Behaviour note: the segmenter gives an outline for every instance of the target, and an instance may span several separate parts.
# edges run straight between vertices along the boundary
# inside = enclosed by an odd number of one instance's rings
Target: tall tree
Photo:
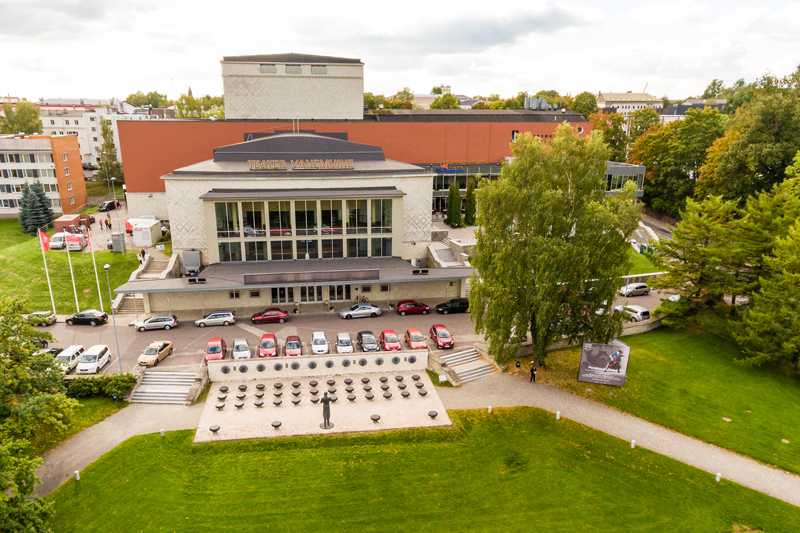
[[[622,162],[626,160],[626,147],[628,143],[628,138],[624,128],[625,121],[623,115],[616,113],[607,113],[599,111],[589,116],[594,129],[600,131],[604,141],[609,146],[609,160]]]
[[[464,210],[464,224],[467,226],[471,226],[475,225],[476,218],[476,192],[479,176],[468,176]]]
[[[608,150],[599,133],[593,133],[585,140],[567,125],[560,125],[551,143],[545,143],[526,132],[512,144],[513,159],[503,166],[498,180],[484,182],[478,190],[477,239],[476,253],[471,262],[476,269],[470,296],[470,309],[478,331],[486,335],[491,355],[500,361],[514,357],[529,331],[535,356],[541,363],[545,359],[547,348],[559,339],[607,341],[621,330],[621,318],[618,313],[596,313],[612,301],[621,276],[627,272],[629,259],[626,238],[636,227],[639,214],[631,185],[621,194],[605,195],[603,183]]]
[[[753,297],[752,304],[745,314],[742,326],[734,334],[738,342],[743,346],[745,355],[742,362],[747,364],[758,365],[774,361],[790,361],[797,370],[800,363],[800,221],[795,221],[785,237],[777,240],[775,255],[766,259],[771,274],[761,279],[761,289]]]
[[[36,232],[37,228],[31,219],[31,208],[33,200],[33,195],[31,190],[27,187],[23,187],[22,194],[19,203],[19,223],[24,233],[33,234]]]
[[[163,107],[171,104],[165,93],[164,95],[155,91],[151,91],[145,94],[141,91],[138,91],[129,95],[125,100],[128,103],[134,106],[141,107],[149,106],[154,108]]]
[[[431,109],[459,109],[460,105],[458,100],[453,94],[447,93],[439,96],[434,99],[430,106]]]
[[[121,165],[117,158],[113,132],[110,121],[101,118],[101,130],[102,142],[99,156],[98,157],[98,177],[103,181],[110,183],[110,179],[114,177],[123,182],[124,178]]]
[[[38,181],[25,187],[30,191],[31,200],[28,217],[28,222],[34,228],[28,233],[35,233],[38,228],[42,228],[48,226],[54,218],[50,200],[46,195],[41,184]]]
[[[705,99],[718,98],[721,96],[724,89],[724,81],[717,79],[713,79],[708,85],[701,97]]]
[[[628,125],[628,139],[629,143],[633,143],[642,135],[652,128],[657,127],[660,123],[660,117],[657,111],[651,108],[644,108],[635,111],[630,115]]]
[[[16,103],[16,105],[6,104],[3,107],[4,116],[0,116],[0,133],[7,133],[14,134],[18,133],[33,134],[42,132],[42,124],[39,112],[39,108],[29,102],[23,100]]]
[[[405,87],[386,100],[385,107],[389,109],[412,109],[414,98],[413,94],[409,88]]]
[[[214,96],[206,95],[198,98],[193,96],[190,88],[187,93],[180,96],[176,104],[178,118],[205,118],[224,119],[224,104],[222,96]]]
[[[573,102],[572,110],[587,117],[597,111],[597,103],[595,95],[589,92],[584,91],[576,95]]]
[[[434,86],[431,90],[431,94],[440,95],[444,92],[443,91],[442,86]]]
[[[453,179],[450,186],[448,196],[448,205],[446,223],[452,227],[460,227],[462,224],[461,201],[460,191],[458,187],[457,180]]]

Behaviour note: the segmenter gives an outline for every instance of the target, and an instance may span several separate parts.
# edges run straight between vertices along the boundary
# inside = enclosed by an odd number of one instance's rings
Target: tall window
[[[321,302],[323,298],[322,297],[322,286],[311,286],[307,287],[303,286],[305,287],[300,287],[300,302]]]
[[[322,235],[340,235],[343,233],[342,210],[342,200],[321,200],[321,221]]]
[[[270,234],[272,237],[291,236],[291,228],[290,205],[290,201],[268,201],[269,221]]]
[[[318,259],[318,244],[317,240],[297,240],[297,259]]]
[[[316,210],[316,200],[299,200],[295,202],[295,211],[296,233],[298,235],[317,235]]]
[[[322,239],[321,244],[322,258],[343,258],[343,243],[342,239]]]
[[[367,233],[367,200],[347,200],[347,234],[358,234]]]
[[[292,241],[271,241],[270,245],[271,257],[272,260],[289,260],[293,259]]]
[[[244,233],[245,237],[262,237],[266,235],[266,224],[264,202],[242,202],[242,206]]]
[[[264,261],[268,259],[267,254],[267,243],[264,241],[245,241],[245,261]]]
[[[388,238],[372,238],[372,256],[392,256],[392,239]]]
[[[241,247],[239,242],[223,242],[218,244],[219,250],[220,262],[234,262],[242,260],[241,253]]]
[[[329,285],[329,301],[347,301],[351,299],[351,285]]]
[[[392,233],[392,199],[373,199],[371,202],[371,229],[372,233]]]
[[[368,239],[364,238],[365,239],[347,239],[347,253],[348,257],[368,257]]]
[[[239,237],[239,225],[238,204],[235,202],[220,202],[215,204],[215,208],[217,232],[217,236],[222,238]]]
[[[280,287],[271,289],[272,303],[290,303],[294,301],[293,287]]]

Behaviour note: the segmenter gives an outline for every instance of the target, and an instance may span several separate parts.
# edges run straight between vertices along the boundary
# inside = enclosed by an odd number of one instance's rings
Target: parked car
[[[136,330],[142,332],[146,330],[155,330],[159,329],[168,330],[178,327],[178,321],[176,315],[154,315],[144,319],[135,321],[132,324]]]
[[[35,352],[34,355],[48,355],[54,358],[64,350],[60,347],[45,347]]]
[[[356,339],[360,349],[363,352],[375,352],[380,350],[380,348],[377,339],[373,333],[373,332],[364,330],[357,333]]]
[[[329,354],[329,346],[328,341],[324,332],[322,331],[313,331],[311,338],[311,343],[312,353],[316,355]]]
[[[94,309],[89,309],[72,315],[67,318],[65,322],[69,325],[90,325],[94,326],[104,324],[108,321],[108,316],[107,314]]]
[[[245,339],[240,338],[234,340],[232,347],[232,358],[235,360],[246,359],[250,359],[252,355],[248,344]]]
[[[448,349],[454,347],[454,338],[444,324],[433,324],[429,331],[429,335],[437,349]]]
[[[645,283],[632,283],[626,285],[619,289],[619,293],[621,296],[628,297],[646,295],[650,293],[650,287]]]
[[[116,201],[114,200],[109,200],[101,203],[98,208],[98,211],[103,212],[111,211],[112,210],[116,209]]]
[[[275,333],[267,332],[261,335],[258,347],[258,357],[274,357],[278,355],[278,345]]]
[[[457,298],[438,304],[435,308],[437,312],[443,314],[464,313],[468,311],[469,303],[468,299],[464,298]]]
[[[84,346],[80,345],[71,345],[66,348],[55,357],[56,364],[62,368],[66,374],[68,373],[76,367],[81,356],[85,350]]]
[[[234,313],[230,311],[216,311],[208,314],[202,318],[195,321],[195,325],[199,327],[214,326],[222,325],[223,326],[227,326],[235,323],[236,319]]]
[[[302,343],[299,336],[293,335],[287,337],[284,346],[284,355],[289,356],[298,356],[302,355]]]
[[[227,353],[227,348],[224,339],[218,337],[214,337],[208,340],[205,357],[205,361],[221,360],[224,359]]]
[[[251,322],[255,324],[266,323],[279,323],[283,324],[289,320],[289,313],[278,308],[268,308],[260,312],[256,313],[251,316]]]
[[[366,303],[356,304],[346,309],[339,311],[340,318],[348,319],[355,318],[376,317],[382,315],[382,311],[379,307]]]
[[[50,249],[55,249],[60,250],[66,248],[66,232],[59,232],[55,233],[50,237],[48,247]]]
[[[172,353],[174,345],[171,341],[155,341],[148,345],[137,360],[137,364],[141,366],[150,367],[155,366],[162,360]]]
[[[384,329],[380,334],[379,338],[379,342],[382,350],[387,351],[398,351],[402,350],[402,347],[400,339],[396,331],[392,329]]]
[[[111,356],[108,345],[93,345],[83,352],[78,363],[76,371],[77,374],[97,374],[110,362]]]
[[[340,354],[344,354],[353,353],[353,345],[351,337],[349,333],[345,332],[337,333],[336,340],[336,352]]]
[[[407,346],[411,349],[425,349],[428,347],[426,339],[419,329],[415,328],[408,328],[405,333],[405,341]]]
[[[35,326],[49,326],[55,324],[57,319],[55,313],[51,311],[36,311],[22,316],[29,324]]]
[[[650,311],[645,307],[638,305],[626,305],[622,307],[622,311],[625,315],[628,320],[635,322],[639,322],[651,319]]]
[[[404,316],[407,314],[428,314],[431,309],[429,305],[412,300],[405,300],[398,302],[396,310],[399,315]]]
[[[68,251],[72,251],[79,252],[83,250],[88,244],[88,238],[84,235],[80,233],[67,233],[65,237],[66,246]]]

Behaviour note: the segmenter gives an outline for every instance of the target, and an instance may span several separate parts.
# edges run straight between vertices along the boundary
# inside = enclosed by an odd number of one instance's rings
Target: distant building
[[[433,101],[441,95],[435,94],[413,94],[413,105],[415,109],[422,110],[430,110]]]
[[[19,205],[24,187],[38,181],[42,185],[55,213],[73,213],[81,209],[86,203],[86,193],[79,148],[76,136],[6,135],[0,137],[0,218],[16,217],[19,213]]]
[[[225,119],[346,119],[357,120],[363,118],[363,64],[360,59],[290,53],[282,54],[227,56],[221,60],[224,92]]]
[[[703,109],[707,107],[722,110],[728,102],[724,99],[710,99],[706,100],[700,99],[686,99],[683,103],[666,106],[659,111],[661,124],[667,124],[678,120],[682,120],[690,109]]]
[[[662,108],[663,104],[661,99],[652,95],[644,93],[636,93],[628,91],[623,93],[598,93],[597,100],[597,106],[599,110],[619,113],[626,117],[633,112],[641,109],[650,108],[658,110]]]

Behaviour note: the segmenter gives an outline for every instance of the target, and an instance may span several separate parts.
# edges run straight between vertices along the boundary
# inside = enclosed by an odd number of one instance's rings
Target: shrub
[[[123,374],[71,379],[66,382],[68,396],[76,398],[81,398],[101,396],[105,396],[117,400],[123,399],[132,389],[136,382],[135,376],[129,373]]]

